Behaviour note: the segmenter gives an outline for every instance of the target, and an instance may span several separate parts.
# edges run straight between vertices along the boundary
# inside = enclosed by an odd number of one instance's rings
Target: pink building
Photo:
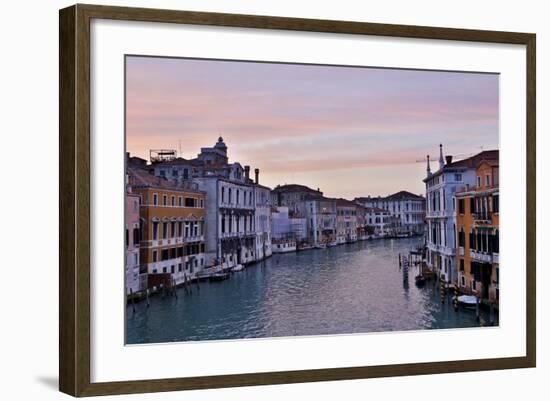
[[[139,254],[140,232],[140,216],[139,211],[140,199],[139,195],[131,192],[131,188],[128,186],[126,194],[125,232],[126,259],[125,262],[126,284],[126,290],[127,294],[139,292],[140,288],[140,271]]]

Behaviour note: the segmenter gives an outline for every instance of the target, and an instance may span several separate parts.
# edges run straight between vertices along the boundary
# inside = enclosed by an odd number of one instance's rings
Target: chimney
[[[245,166],[244,167],[245,173],[245,177],[248,182],[249,179],[250,171],[250,167],[251,166],[247,165]]]
[[[439,167],[441,170],[444,166],[443,149],[443,148],[442,144],[439,145],[440,149],[439,163]]]
[[[448,165],[452,163],[453,156],[451,155],[447,155],[445,156],[446,164]]]
[[[259,172],[260,172],[259,168],[255,168],[255,184],[259,184]]]

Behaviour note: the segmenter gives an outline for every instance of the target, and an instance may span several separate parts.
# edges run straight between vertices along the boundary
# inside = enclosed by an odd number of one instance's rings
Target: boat
[[[229,278],[229,273],[215,273],[211,275],[210,274],[209,279],[211,281],[221,281],[225,280]]]
[[[297,249],[298,251],[302,251],[312,249],[314,248],[314,246],[306,244],[301,244],[303,245],[298,245]]]
[[[333,242],[329,243],[328,242],[327,247],[335,247],[339,244],[335,241]]]
[[[471,295],[462,295],[457,298],[459,304],[463,305],[464,307],[469,308],[476,307],[477,302],[478,302],[476,297]]]
[[[245,269],[245,266],[242,264],[238,264],[232,268],[232,271],[235,272],[241,271]]]
[[[322,243],[320,244],[316,244],[314,247],[317,249],[326,249],[327,245]]]
[[[272,243],[272,253],[283,253],[294,252],[297,250],[296,243],[295,241],[291,240],[277,240]]]
[[[425,285],[426,279],[425,277],[421,275],[417,275],[415,278],[415,282],[416,286],[421,287],[423,287]]]

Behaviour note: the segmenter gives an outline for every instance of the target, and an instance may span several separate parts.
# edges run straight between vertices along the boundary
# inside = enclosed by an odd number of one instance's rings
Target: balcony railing
[[[476,223],[489,224],[492,222],[492,213],[490,212],[482,212],[480,213],[474,213],[472,214],[473,218]]]
[[[491,253],[483,252],[475,250],[470,250],[470,255],[473,260],[486,263],[499,263],[499,255],[496,253]]]

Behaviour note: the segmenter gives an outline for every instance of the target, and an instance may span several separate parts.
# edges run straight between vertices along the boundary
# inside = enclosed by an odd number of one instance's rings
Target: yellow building
[[[474,295],[497,305],[499,301],[499,171],[498,160],[483,160],[478,163],[476,170],[476,185],[472,188],[466,188],[462,191],[455,194],[458,280],[459,289],[464,293]]]
[[[162,177],[155,177],[146,170],[138,168],[128,168],[129,178],[133,190],[140,198],[141,239],[140,248],[140,262],[143,270],[147,271],[148,275],[167,274],[178,284],[187,279],[193,279],[205,266],[204,220],[205,214],[205,196],[193,183],[177,183]]]

